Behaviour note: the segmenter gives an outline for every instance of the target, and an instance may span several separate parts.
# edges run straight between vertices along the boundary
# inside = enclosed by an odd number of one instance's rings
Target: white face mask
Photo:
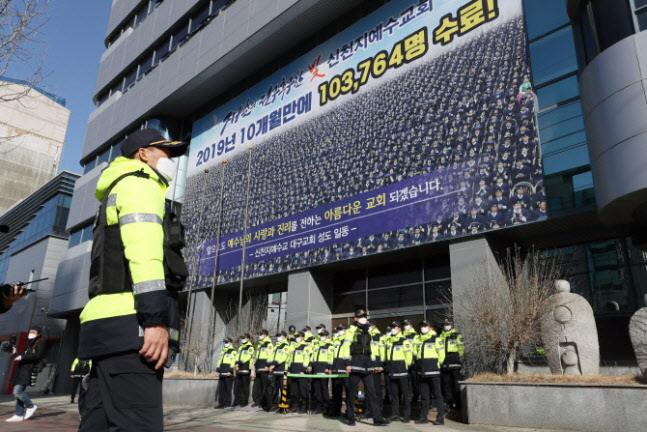
[[[398,330],[396,329],[392,329],[391,332],[392,335],[394,336],[398,334]]]
[[[281,342],[285,340],[286,339],[282,336],[277,339],[280,343]]]
[[[176,173],[177,168],[176,166],[176,162],[168,158],[164,157],[159,157],[151,152],[147,150],[149,154],[153,154],[153,156],[158,157],[157,161],[154,167],[158,172],[164,176],[167,181],[171,181],[174,177]]]
[[[412,328],[411,327],[410,325],[406,325],[405,328],[406,331],[408,331]]]
[[[368,319],[363,317],[358,319],[358,323],[361,325],[366,325],[367,321],[367,320]]]
[[[298,343],[299,343],[304,339],[301,338],[297,338],[296,341]]]
[[[451,330],[451,326],[447,325],[445,327],[444,325],[444,329],[445,331],[449,331]]]
[[[326,341],[327,339],[327,337],[326,336],[322,336],[321,339],[321,341]]]
[[[29,334],[28,337],[28,339],[34,339],[38,336],[35,334]]]
[[[317,332],[319,334],[321,334],[323,331],[323,329],[318,329]]]
[[[224,344],[225,348],[228,348],[232,345],[230,343],[226,343]]]
[[[241,342],[242,344],[246,344],[248,341],[248,339],[245,339],[241,340]]]
[[[429,328],[427,327],[422,327],[421,329],[421,333],[423,334],[427,334],[429,332]]]

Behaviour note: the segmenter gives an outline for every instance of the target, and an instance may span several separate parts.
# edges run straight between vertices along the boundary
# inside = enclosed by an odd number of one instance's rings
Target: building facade
[[[65,99],[42,90],[8,78],[0,77],[0,214],[4,214],[15,204],[28,196],[56,176],[62,154],[70,111],[65,107],[66,103]]]
[[[29,287],[36,290],[19,301],[7,312],[0,316],[0,340],[7,340],[14,335],[19,344],[24,345],[31,325],[40,325],[44,330],[44,337],[48,339],[48,364],[38,381],[37,388],[42,389],[56,364],[59,342],[62,336],[66,321],[51,318],[47,314],[60,260],[67,247],[69,234],[65,230],[75,183],[79,175],[64,171],[48,182],[32,194],[15,205],[0,218],[0,224],[8,225],[10,229],[8,233],[0,235],[0,283],[23,282],[48,278]],[[11,355],[3,352],[0,356],[0,387],[5,395],[10,389],[8,384],[13,371],[12,366]]]
[[[645,6],[643,1],[532,1],[316,0],[156,1],[114,0],[94,96],[96,110],[91,114],[80,160],[85,172],[76,185],[68,227],[72,237],[60,268],[49,313],[69,320],[69,361],[74,357],[79,312],[86,302],[92,220],[99,205],[93,194],[100,172],[117,154],[126,135],[142,127],[155,127],[171,138],[191,141],[190,157],[182,159],[176,184],[167,198],[181,208],[188,235],[187,260],[193,273],[183,298],[191,317],[214,317],[202,333],[219,342],[232,318],[221,312],[240,297],[287,293],[285,322],[294,325],[347,322],[356,308],[364,308],[381,323],[396,317],[440,321],[451,308],[451,299],[471,288],[473,266],[486,261],[495,272],[498,258],[512,245],[562,251],[574,291],[588,299],[596,314],[604,362],[635,362],[627,331],[629,317],[641,304],[647,271],[640,220],[647,182],[639,166],[646,154],[638,150],[647,138],[645,108]],[[355,226],[362,235],[340,228],[338,243],[320,236],[321,247],[308,247],[309,239],[280,246],[262,249],[267,236],[280,226],[300,232],[299,222],[329,223],[334,236],[335,208],[352,219],[361,208],[352,205],[372,191],[398,192],[391,187],[421,178],[451,199],[446,203],[427,189],[432,204],[405,213],[369,214],[372,222]],[[343,67],[335,77],[337,62],[360,60],[374,42],[376,47],[364,82],[359,77],[344,90]],[[497,188],[511,202],[519,189],[521,209],[484,221]],[[518,177],[495,184],[494,168],[502,159]],[[468,166],[474,171],[461,178],[448,177],[450,169]],[[382,70],[378,48],[390,40]],[[331,210],[329,222],[317,219],[317,209]],[[473,207],[482,216],[481,222],[466,221]],[[310,81],[319,85],[307,96]],[[434,231],[434,218],[443,212]]]

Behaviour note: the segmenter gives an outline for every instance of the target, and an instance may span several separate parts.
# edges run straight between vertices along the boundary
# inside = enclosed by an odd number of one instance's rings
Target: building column
[[[461,316],[460,309],[457,305],[466,293],[473,288],[477,278],[492,278],[500,282],[504,282],[504,277],[502,273],[488,241],[485,237],[456,242],[449,244],[450,256],[451,280],[452,302],[455,329],[460,331],[461,327]]]
[[[80,330],[80,322],[78,316],[74,316],[67,319],[64,332],[61,338],[60,346],[56,366],[56,377],[54,382],[53,393],[58,395],[63,394],[70,394],[73,382],[70,376],[70,369],[73,362],[77,356]]]
[[[314,329],[315,326],[321,323],[325,324],[327,329],[331,332],[332,320],[332,313],[331,309],[333,290],[332,278],[326,274],[320,274],[310,271],[302,271],[304,272],[293,273],[288,276],[288,289],[286,326],[295,325],[298,330],[304,326],[309,325]]]

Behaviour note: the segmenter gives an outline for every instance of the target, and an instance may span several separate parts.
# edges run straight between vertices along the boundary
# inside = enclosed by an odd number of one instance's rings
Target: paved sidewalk
[[[289,432],[306,431],[310,432],[379,430],[384,432],[409,431],[427,431],[431,430],[441,432],[461,431],[478,432],[535,432],[539,429],[525,429],[478,425],[468,425],[447,419],[444,426],[405,424],[398,422],[385,427],[374,428],[371,422],[361,422],[355,427],[349,427],[336,420],[326,419],[321,416],[298,415],[296,414],[284,415],[259,412],[252,408],[217,410],[210,408],[191,408],[169,407],[165,412],[165,431],[220,432],[266,431]],[[3,421],[13,414],[13,398],[9,396],[0,396],[0,430],[10,432],[46,431],[51,432],[71,432],[77,430],[80,418],[77,411],[77,404],[69,404],[69,396],[36,396],[32,399],[39,409],[31,420],[15,423],[7,423]],[[544,429],[540,432],[559,432]]]

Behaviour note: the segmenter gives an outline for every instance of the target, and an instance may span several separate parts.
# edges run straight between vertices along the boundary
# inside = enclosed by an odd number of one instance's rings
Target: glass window
[[[83,234],[82,235],[82,242],[91,241],[93,238],[93,225],[90,225],[82,229]]]
[[[108,148],[100,154],[99,155],[97,161],[97,165],[98,165],[104,162],[108,162],[110,159],[110,148]]]
[[[579,116],[569,117],[565,117],[560,121],[547,126],[544,126],[540,120],[540,133],[542,144],[547,144],[554,140],[571,135],[579,131],[584,130],[583,118],[581,114]]]
[[[334,296],[333,303],[333,314],[350,313],[354,313],[358,309],[366,309],[366,296],[364,291],[354,293],[339,295]]]
[[[543,142],[543,135],[542,138],[542,149],[544,168],[545,174],[550,174],[589,164],[589,158],[585,131],[581,131],[549,142]]]
[[[84,169],[83,173],[86,174],[93,169],[96,165],[96,156],[95,158],[88,162],[84,165]]]
[[[425,303],[427,306],[434,305],[438,305],[452,302],[451,301],[451,281],[447,280],[448,281],[439,282],[425,283]]]
[[[81,243],[82,230],[78,230],[71,233],[69,239],[68,247],[71,248]]]
[[[123,81],[121,78],[115,85],[111,88],[110,93],[111,96],[117,93],[122,91]]]
[[[449,261],[449,254],[439,257],[425,257],[425,281],[447,279],[451,278],[451,273]]]
[[[157,47],[155,54],[155,58],[153,63],[156,65],[157,64],[168,54],[169,50],[170,39],[167,39]]]
[[[175,49],[186,37],[188,35],[189,29],[189,24],[188,22],[174,34],[172,38],[172,42],[171,49]]]
[[[538,101],[540,110],[547,107],[554,105],[561,101],[576,97],[579,95],[579,91],[577,77],[574,75],[537,90]]]
[[[566,4],[566,0],[544,0],[540,1],[534,0],[524,0],[525,17],[528,34],[528,38],[531,40],[556,28],[569,22],[569,18],[567,14]]]
[[[209,9],[210,5],[207,3],[194,15],[192,16],[191,21],[191,26],[190,31],[193,32],[200,27],[209,16]]]
[[[366,281],[365,277],[366,275],[364,270],[357,270],[353,271],[343,272],[335,275],[334,289],[335,295],[349,292],[364,291],[366,288]]]
[[[637,18],[638,22],[639,30],[642,31],[647,29],[647,9],[645,9],[641,11],[636,13]]]
[[[529,48],[533,75],[534,85],[538,86],[546,82],[560,77],[577,69],[577,61],[571,25],[560,30],[530,44]]]
[[[121,142],[118,143],[113,145],[111,149],[110,159],[110,163],[111,162],[118,157],[121,156]]]
[[[152,53],[146,57],[140,64],[138,74],[138,79],[145,75],[152,67],[153,59],[153,55]]]
[[[601,51],[604,50],[621,40],[635,33],[634,25],[632,17],[629,3],[625,1],[591,0],[590,4],[593,8],[596,24],[596,29]]]
[[[647,6],[647,0],[634,0],[634,4],[636,9]]]
[[[420,282],[422,281],[422,270],[420,260],[399,263],[387,264],[382,266],[369,269],[369,279],[368,284],[370,289],[395,286]]]
[[[136,17],[135,27],[142,23],[146,18],[148,15],[148,10],[149,6],[150,5],[146,4],[137,12]]]
[[[590,175],[590,168],[588,165],[576,168],[545,176],[545,187],[549,210],[553,216],[557,215],[559,212],[587,206],[591,206],[595,204],[595,196]],[[591,187],[584,187],[588,183]]]
[[[132,69],[126,74],[124,82],[124,91],[130,88],[135,82],[137,74],[137,67],[135,67]]]
[[[368,306],[371,311],[383,309],[387,309],[409,307],[423,307],[423,288],[421,283],[416,285],[394,288],[375,290],[368,291]]]

